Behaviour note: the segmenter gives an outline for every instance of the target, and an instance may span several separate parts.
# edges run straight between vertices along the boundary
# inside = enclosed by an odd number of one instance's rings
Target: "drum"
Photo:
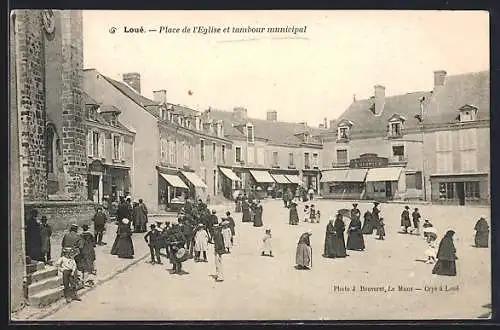
[[[183,262],[189,259],[189,256],[185,248],[180,248],[176,253],[176,258],[179,262]]]

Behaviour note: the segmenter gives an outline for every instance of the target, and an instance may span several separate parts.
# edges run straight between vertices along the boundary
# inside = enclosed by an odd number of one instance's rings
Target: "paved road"
[[[490,249],[473,249],[473,227],[478,216],[485,215],[489,220],[489,209],[446,206],[420,206],[422,216],[430,218],[442,235],[448,228],[456,231],[455,243],[458,251],[458,277],[444,277],[431,274],[432,266],[416,260],[422,259],[426,244],[421,237],[398,234],[400,213],[404,205],[382,204],[382,211],[386,220],[386,241],[377,241],[374,236],[365,236],[366,252],[349,252],[349,258],[334,260],[322,258],[326,217],[339,208],[351,206],[343,202],[320,200],[315,202],[323,214],[322,224],[310,224],[301,222],[299,226],[288,226],[288,213],[280,201],[264,202],[264,225],[272,228],[275,258],[261,257],[259,251],[264,230],[239,221],[241,215],[237,215],[237,241],[232,254],[224,256],[225,281],[217,284],[210,275],[214,274],[213,251],[209,250],[209,263],[186,262],[183,267],[189,274],[181,276],[169,274],[170,264],[152,266],[147,263],[141,263],[84,296],[82,302],[73,302],[46,319],[55,320],[212,320],[259,319],[264,320],[331,319],[335,320],[463,318],[475,318],[489,311],[481,306],[491,302],[490,265]],[[313,228],[313,270],[299,271],[294,269],[295,248],[298,237],[309,228]],[[360,292],[361,286],[395,288],[390,292]],[[454,290],[433,292],[415,291],[426,286],[436,288],[448,286]],[[335,292],[335,286],[357,287],[355,292]],[[372,204],[359,203],[362,214]],[[398,291],[400,286],[414,288],[414,292]]]

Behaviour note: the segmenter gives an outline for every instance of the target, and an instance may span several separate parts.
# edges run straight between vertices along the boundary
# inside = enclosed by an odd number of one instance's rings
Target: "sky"
[[[354,94],[357,99],[369,98],[373,93],[373,85],[380,84],[385,86],[387,96],[433,89],[433,71],[444,69],[451,75],[489,69],[489,18],[487,12],[475,11],[234,11],[84,11],[84,68],[94,68],[103,74],[120,81],[122,73],[135,72],[141,73],[141,94],[152,99],[154,90],[166,89],[169,103],[184,105],[203,112],[209,107],[230,111],[237,106],[246,107],[250,117],[265,119],[267,110],[276,110],[280,121],[305,122],[312,126],[338,117],[352,104]],[[191,33],[159,33],[160,26],[166,29],[190,27]],[[193,33],[195,26],[221,28],[219,33]],[[299,29],[297,33],[288,32],[275,33],[267,32],[267,28],[288,27]],[[264,28],[264,32],[235,32],[232,28],[249,28]],[[157,32],[125,33],[125,28],[141,28]]]

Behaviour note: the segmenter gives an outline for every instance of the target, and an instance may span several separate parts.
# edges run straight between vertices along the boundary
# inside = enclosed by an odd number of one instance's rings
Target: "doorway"
[[[464,182],[456,182],[456,185],[457,197],[459,200],[459,205],[465,205],[465,193]]]
[[[391,181],[387,181],[385,182],[386,190],[385,188],[386,194],[386,198],[388,199],[392,199],[392,183]]]

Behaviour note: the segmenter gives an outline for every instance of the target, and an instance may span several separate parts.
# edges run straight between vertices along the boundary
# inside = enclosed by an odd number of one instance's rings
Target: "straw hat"
[[[123,218],[122,221],[122,223],[127,224],[129,223],[129,220],[127,218]]]

